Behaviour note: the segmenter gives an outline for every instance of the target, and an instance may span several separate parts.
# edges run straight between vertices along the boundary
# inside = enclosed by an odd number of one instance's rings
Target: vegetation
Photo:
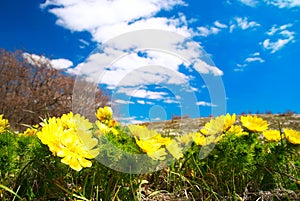
[[[99,88],[94,94],[94,86],[83,80],[76,80],[84,93],[96,95],[91,98],[80,94],[72,94],[75,79],[52,67],[48,60],[33,58],[18,51],[13,53],[1,49],[0,54],[0,134],[0,200],[154,200],[296,200],[300,200],[300,139],[299,116],[290,111],[279,115],[268,114],[246,115],[225,114],[214,118],[191,119],[187,117],[174,117],[171,121],[124,126],[114,120],[112,108],[103,106],[108,103],[108,97]],[[72,103],[80,106],[82,102],[85,107],[72,109],[71,98],[76,96]],[[84,111],[96,111],[95,116]]]
[[[44,118],[48,115],[53,116],[59,116],[72,110],[72,95],[75,78],[62,73],[62,72],[52,67],[51,62],[43,57],[39,58],[35,58],[20,51],[10,52],[0,49],[0,114],[5,114],[7,119],[11,122],[11,127],[17,130],[25,130],[27,127],[23,125],[32,125],[36,124],[40,121],[40,117]],[[91,100],[87,97],[76,97],[76,101],[83,102],[93,102],[92,106],[96,105],[98,107],[106,105],[108,101],[108,97],[104,94],[102,90],[99,89],[92,94],[96,96]],[[80,86],[85,90],[89,88],[90,83],[81,80]],[[86,108],[85,109],[95,111],[96,108]],[[81,103],[75,103],[78,105]]]
[[[97,120],[92,123],[81,115],[70,112],[59,117],[46,118],[37,125],[32,126],[22,133],[18,134],[11,129],[5,116],[0,115],[0,200],[7,200],[257,200],[300,200],[300,132],[283,126],[279,123],[277,129],[270,128],[269,122],[255,115],[248,115],[238,116],[229,114],[210,119],[204,126],[199,127],[197,131],[175,136],[160,133],[141,125],[135,125],[123,126],[114,120],[111,108],[106,107],[97,109],[96,115]]]

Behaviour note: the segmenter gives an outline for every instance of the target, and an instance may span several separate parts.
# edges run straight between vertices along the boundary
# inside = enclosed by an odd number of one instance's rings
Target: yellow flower
[[[98,127],[98,131],[96,131],[96,134],[99,138],[99,135],[104,134],[109,134],[107,133],[111,132],[115,135],[118,135],[119,133],[119,132],[116,128],[107,126],[106,124],[99,122],[101,121],[97,121],[95,122],[97,127]]]
[[[211,119],[210,122],[206,123],[204,128],[200,130],[202,134],[207,135],[213,135],[218,134],[222,132],[223,132],[223,130],[225,123],[225,117],[226,116],[222,115],[215,118],[216,119]]]
[[[284,132],[286,136],[286,138],[290,143],[295,144],[300,144],[300,132],[292,129],[285,129]]]
[[[153,160],[165,160],[166,158],[167,153],[166,152],[165,148],[161,148],[157,150],[154,152],[150,152],[146,154]]]
[[[144,139],[143,138],[139,140],[136,136],[135,138],[136,142],[139,147],[150,157],[154,160],[164,160],[167,153],[165,152],[165,148],[162,148],[163,143],[156,140],[158,139],[154,138]]]
[[[161,134],[160,134],[153,130],[149,130],[148,128],[144,126],[134,125],[129,125],[128,127],[135,139],[138,146],[150,157],[154,160],[164,160],[167,154],[162,146],[166,146],[172,142],[171,138],[167,137],[162,137]],[[174,155],[176,150],[171,150],[176,147],[174,146],[176,145],[170,145],[170,152],[172,154],[171,152],[174,151]]]
[[[267,121],[266,121],[261,118],[256,116],[252,116],[248,115],[249,116],[242,116],[241,119],[242,125],[248,129],[249,130],[255,132],[260,132],[264,131],[268,129],[268,125]]]
[[[128,127],[132,135],[135,136],[139,138],[146,138],[151,137],[159,134],[154,130],[149,130],[146,126],[136,125],[132,125],[134,124],[128,126]]]
[[[226,131],[231,128],[231,126],[235,123],[236,119],[236,114],[234,114],[231,116],[228,112],[225,117],[225,123],[224,121],[223,131]]]
[[[205,136],[200,134],[199,132],[198,132],[194,134],[193,138],[194,142],[198,145],[204,145],[205,140]]]
[[[107,124],[109,120],[113,120],[112,119],[113,112],[111,107],[106,106],[102,108],[99,108],[95,114],[98,120],[101,120],[99,121],[103,122],[107,121]]]
[[[42,142],[48,146],[53,155],[58,155],[56,156],[62,157],[61,162],[66,164],[70,166],[73,170],[80,171],[84,167],[91,167],[92,163],[87,159],[94,159],[98,154],[100,149],[96,148],[98,140],[94,138],[91,130],[93,125],[86,119],[78,114],[74,115],[71,111],[70,113],[62,115],[62,118],[56,118],[54,117],[41,123],[41,131],[37,132],[37,136]]]
[[[188,144],[192,142],[193,140],[193,136],[194,138],[195,133],[187,133],[189,134],[184,134],[175,138],[182,144]]]
[[[102,134],[106,134],[110,132],[110,131],[109,127],[105,124],[100,122],[101,121],[97,121],[95,122],[97,127],[98,127],[98,131],[100,131],[97,133]]]
[[[205,135],[212,135],[219,134],[226,131],[235,123],[236,119],[236,114],[233,114],[232,116],[228,113],[227,112],[226,116],[222,115],[210,120],[210,122],[206,123],[204,128],[199,131]]]
[[[0,116],[0,133],[3,133],[5,130],[9,125],[9,124],[8,120],[3,118],[4,115],[2,113]]]
[[[34,125],[34,126],[27,128],[22,135],[23,136],[33,136],[37,133],[38,129],[37,131],[39,125]]]
[[[247,135],[248,133],[243,131],[242,127],[238,125],[233,125],[233,127],[232,125],[228,131],[226,132],[231,133],[232,133],[236,135],[237,136]]]
[[[179,159],[183,157],[182,149],[180,148],[178,144],[175,140],[171,140],[170,143],[169,142],[166,146],[166,148],[174,158]]]
[[[281,136],[280,131],[276,130],[268,130],[263,132],[263,136],[269,141],[274,142],[279,142],[277,141],[281,140]]]

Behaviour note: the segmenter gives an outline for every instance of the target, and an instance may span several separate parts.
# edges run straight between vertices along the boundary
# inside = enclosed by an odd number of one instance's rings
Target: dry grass
[[[151,122],[143,123],[150,129],[156,130],[159,132],[170,135],[178,135],[186,133],[200,131],[198,130],[206,124],[211,118],[211,117],[189,118],[186,117],[182,118],[178,118],[171,120],[160,122]],[[269,128],[275,129],[279,129],[279,127],[284,128],[294,129],[300,131],[300,114],[257,114],[257,116],[261,117],[269,123]]]

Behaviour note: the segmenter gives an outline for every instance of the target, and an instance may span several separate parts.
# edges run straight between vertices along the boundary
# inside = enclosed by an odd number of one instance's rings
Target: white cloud
[[[275,6],[281,8],[288,8],[299,7],[300,5],[300,0],[264,0],[267,4]]]
[[[292,42],[294,42],[294,38],[295,32],[294,32],[287,30],[288,28],[292,27],[292,24],[287,24],[280,26],[274,25],[266,34],[274,38],[273,41],[269,38],[266,39],[261,43],[264,49],[268,50],[272,53],[274,53],[281,49],[286,45]]]
[[[145,89],[128,88],[122,87],[118,89],[116,93],[120,94],[124,94],[130,97],[146,99],[155,100],[161,100],[165,98],[168,94],[169,93],[163,92],[153,91]],[[141,100],[140,103],[143,103]]]
[[[128,117],[114,117],[116,121],[124,123],[125,125],[132,124],[140,124],[145,122],[146,121],[138,120],[140,119],[136,116],[132,116]],[[140,118],[142,118],[141,116]]]
[[[143,0],[145,1],[137,0],[117,0],[113,1],[101,0],[68,0],[70,1],[62,0],[48,0],[40,6],[45,9],[48,8],[48,11],[52,13],[58,17],[57,24],[73,31],[87,31],[91,33],[96,41],[103,42],[114,36],[130,31],[147,28],[166,28],[174,26],[174,23],[181,23],[182,17],[177,20],[169,20],[165,18],[152,18],[155,14],[162,10],[170,10],[176,5],[185,5],[183,1],[179,0]]]
[[[236,68],[233,70],[237,72],[241,71],[244,71],[247,66],[251,63],[256,62],[263,63],[266,61],[260,57],[260,53],[259,52],[255,52],[255,53],[248,55],[250,56],[246,58],[243,62],[244,63],[238,64],[237,63],[237,68]]]
[[[157,100],[163,99],[166,94],[167,96],[167,93],[163,92],[159,92],[149,91],[142,89],[138,89],[140,90],[135,90],[133,94],[131,94],[132,97],[143,98]]]
[[[199,31],[198,35],[201,36],[206,37],[210,35],[215,35],[219,33],[220,31],[220,29],[215,27],[197,27],[198,31]]]
[[[67,59],[59,58],[61,59],[54,59],[50,60],[50,59],[40,55],[27,53],[23,53],[23,56],[27,61],[28,62],[34,65],[36,65],[38,66],[46,64],[49,68],[50,64],[53,68],[60,70],[70,68],[72,65],[73,67],[73,62]]]
[[[221,28],[223,29],[229,27],[227,25],[222,23],[218,21],[215,21],[214,24],[216,27]]]
[[[196,104],[196,105],[201,106],[215,107],[218,106],[209,102],[202,101],[198,101]]]
[[[259,2],[256,0],[239,0],[240,2],[248,6],[252,7],[256,7],[257,6]]]
[[[260,26],[260,24],[254,21],[249,21],[247,17],[242,18],[240,17],[235,17],[233,21],[231,23],[230,27],[230,31],[231,33],[234,29],[239,28],[243,30]]]
[[[162,102],[169,104],[177,104],[180,102],[178,100],[170,99],[172,98],[168,98],[166,99]]]
[[[37,65],[38,66],[46,64],[49,64],[50,63],[50,59],[49,59],[44,56],[38,55],[36,54],[24,53],[22,54],[23,58],[25,58],[27,62],[33,65]]]
[[[141,100],[137,100],[137,103],[143,105],[147,104],[148,105],[154,105],[154,103],[149,101]]]
[[[224,29],[228,28],[228,26],[227,25],[222,23],[218,21],[215,21],[213,26],[203,26],[197,27],[198,33],[197,31],[196,35],[206,37],[211,35],[215,35],[222,31]]]
[[[116,104],[134,104],[134,102],[130,101],[123,100],[121,99],[116,99],[118,100],[114,100],[113,103]]]
[[[55,59],[51,60],[51,63],[54,68],[59,69],[65,69],[69,68],[73,66],[73,62],[67,59]]]
[[[262,63],[266,61],[259,57],[250,57],[248,58],[247,59],[246,57],[245,62],[249,63],[253,62],[257,62],[255,61]]]
[[[275,25],[266,33],[271,36],[272,36],[279,32],[280,34],[282,31],[286,31],[286,29],[292,27],[292,24],[290,23],[288,24],[282,25],[278,27],[279,26]]]
[[[72,31],[88,31],[92,36],[92,40],[101,44],[97,52],[90,55],[86,60],[73,68],[67,69],[68,73],[76,74],[94,82],[105,85],[109,89],[114,90],[116,96],[120,95],[144,99],[144,102],[140,101],[136,103],[143,104],[147,104],[155,100],[159,100],[171,103],[168,93],[151,89],[149,85],[158,85],[170,89],[175,89],[180,88],[183,90],[188,87],[192,77],[183,73],[182,68],[201,74],[208,74],[214,76],[223,76],[223,71],[213,64],[206,53],[199,44],[191,40],[193,36],[202,34],[204,36],[211,34],[218,34],[220,30],[227,28],[228,26],[217,21],[207,30],[200,28],[196,30],[188,27],[189,20],[182,14],[178,13],[170,18],[162,17],[157,17],[157,13],[163,10],[170,10],[175,6],[183,6],[186,4],[181,0],[70,0],[47,0],[41,7],[47,10],[58,18],[56,23],[61,26]],[[121,104],[125,103],[122,98],[116,98],[117,102]],[[86,45],[85,40],[80,40],[81,45]]]

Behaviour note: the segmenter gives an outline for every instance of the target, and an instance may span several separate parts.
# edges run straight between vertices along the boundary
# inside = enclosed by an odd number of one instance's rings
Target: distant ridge
[[[147,122],[140,124],[146,126],[150,129],[152,129],[164,134],[177,135],[193,132],[199,131],[199,129],[203,127],[212,117],[208,117],[190,118],[186,116],[180,117],[176,116],[176,118],[169,120],[158,122]],[[294,129],[300,131],[300,114],[291,113],[287,114],[244,114],[247,115],[254,115],[262,118],[269,123],[269,128],[275,129],[279,129],[279,127],[284,128]],[[237,119],[236,123],[239,123],[239,117],[244,115],[237,115]]]

